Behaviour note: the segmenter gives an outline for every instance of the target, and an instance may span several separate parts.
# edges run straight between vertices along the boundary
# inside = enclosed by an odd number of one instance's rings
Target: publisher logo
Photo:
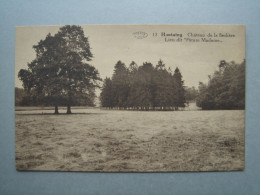
[[[147,37],[149,35],[147,33],[142,31],[137,31],[139,32],[135,32],[134,31],[133,36],[138,39],[143,39]]]

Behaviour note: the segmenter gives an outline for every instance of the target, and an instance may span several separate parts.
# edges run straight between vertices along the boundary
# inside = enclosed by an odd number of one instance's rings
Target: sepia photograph
[[[170,172],[217,171],[243,171],[245,166],[245,77],[246,65],[245,42],[245,25],[153,25],[144,24],[142,25],[75,25],[53,26],[26,26],[16,27],[15,44],[15,157],[16,169],[20,171],[75,171],[98,172]]]

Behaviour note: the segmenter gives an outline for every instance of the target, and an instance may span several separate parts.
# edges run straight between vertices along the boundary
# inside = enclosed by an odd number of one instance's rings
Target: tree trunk
[[[58,106],[56,104],[55,107],[55,113],[53,114],[59,114],[58,110]]]
[[[71,106],[69,104],[67,107],[67,114],[72,114],[71,110]]]

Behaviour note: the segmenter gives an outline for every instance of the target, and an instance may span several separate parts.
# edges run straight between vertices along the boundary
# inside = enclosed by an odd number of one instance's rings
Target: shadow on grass
[[[16,113],[16,115],[35,115],[33,116],[38,115],[49,115],[58,116],[62,116],[67,115],[65,116],[76,115],[98,115],[107,114],[105,113],[73,113],[69,114],[63,113],[58,114],[50,113]]]

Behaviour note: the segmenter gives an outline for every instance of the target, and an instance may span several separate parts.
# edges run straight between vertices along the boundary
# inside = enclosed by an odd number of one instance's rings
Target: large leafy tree
[[[229,63],[223,60],[219,63],[219,70],[215,71],[213,75],[209,76],[209,80],[207,84],[200,83],[199,88],[199,93],[196,101],[198,106],[204,109],[245,109],[245,60],[241,64],[237,64],[234,62]]]
[[[90,50],[90,46],[87,37],[85,37],[83,29],[79,26],[71,25],[60,27],[59,32],[54,35],[48,34],[44,40],[42,40],[37,44],[33,46],[36,53],[36,57],[32,62],[28,64],[28,70],[21,69],[18,75],[22,81],[24,87],[31,96],[36,96],[38,100],[55,106],[55,113],[58,114],[58,105],[67,105],[67,114],[71,114],[71,106],[88,100],[87,104],[93,104],[94,88],[99,86],[97,82],[101,80],[98,72],[93,66],[88,63],[92,58],[93,56]]]

